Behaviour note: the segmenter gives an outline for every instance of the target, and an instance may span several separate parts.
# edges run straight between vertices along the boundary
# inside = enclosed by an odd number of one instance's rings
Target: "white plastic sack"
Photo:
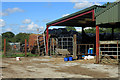
[[[84,59],[87,60],[94,59],[94,56],[85,56]]]
[[[16,61],[20,61],[21,58],[20,57],[16,57]]]

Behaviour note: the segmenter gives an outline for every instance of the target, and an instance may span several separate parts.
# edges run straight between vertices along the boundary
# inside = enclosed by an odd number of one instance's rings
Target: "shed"
[[[88,27],[96,27],[96,63],[100,62],[99,61],[99,26],[101,27],[105,27],[105,28],[109,27],[113,28],[118,27],[120,28],[120,14],[119,16],[120,12],[120,1],[116,2],[115,2],[111,4],[108,6],[101,6],[95,5],[82,10],[77,12],[61,18],[53,21],[46,24],[46,55],[48,55],[48,29],[51,26],[64,26],[79,27],[83,27],[81,28]],[[83,28],[82,31],[83,33]]]

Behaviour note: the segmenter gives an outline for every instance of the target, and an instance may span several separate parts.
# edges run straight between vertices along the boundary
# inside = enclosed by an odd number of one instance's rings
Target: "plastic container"
[[[93,49],[90,50],[91,54],[93,54]]]
[[[88,49],[88,54],[90,54],[90,49]]]
[[[66,57],[65,56],[64,61],[68,61],[68,58]]]
[[[82,55],[82,58],[86,57],[84,56],[86,55]]]
[[[69,61],[73,61],[73,57],[69,57]]]

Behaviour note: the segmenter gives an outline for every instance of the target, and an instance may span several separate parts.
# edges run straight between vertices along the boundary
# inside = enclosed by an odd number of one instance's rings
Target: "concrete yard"
[[[63,58],[46,57],[22,57],[21,61],[16,61],[16,58],[3,58],[2,61],[2,65],[0,69],[2,69],[2,78],[117,78],[118,76],[118,65],[108,65],[98,64],[94,64],[95,60],[78,60],[74,61],[64,62]]]

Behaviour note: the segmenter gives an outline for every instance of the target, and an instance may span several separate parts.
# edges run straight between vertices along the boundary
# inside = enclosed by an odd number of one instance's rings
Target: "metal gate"
[[[73,53],[73,44],[74,40],[73,42],[73,37],[60,37],[56,38],[50,38],[49,41],[49,54],[51,55],[55,55],[55,50],[56,48],[63,49],[67,49],[72,55]]]
[[[63,49],[67,49],[72,55],[73,51],[73,44],[74,40],[73,42],[73,37],[58,37],[58,48]]]
[[[99,60],[100,62],[104,61],[105,63],[106,60],[110,62],[109,63],[113,62],[113,60],[118,62],[120,58],[120,41],[100,41],[99,54]]]

